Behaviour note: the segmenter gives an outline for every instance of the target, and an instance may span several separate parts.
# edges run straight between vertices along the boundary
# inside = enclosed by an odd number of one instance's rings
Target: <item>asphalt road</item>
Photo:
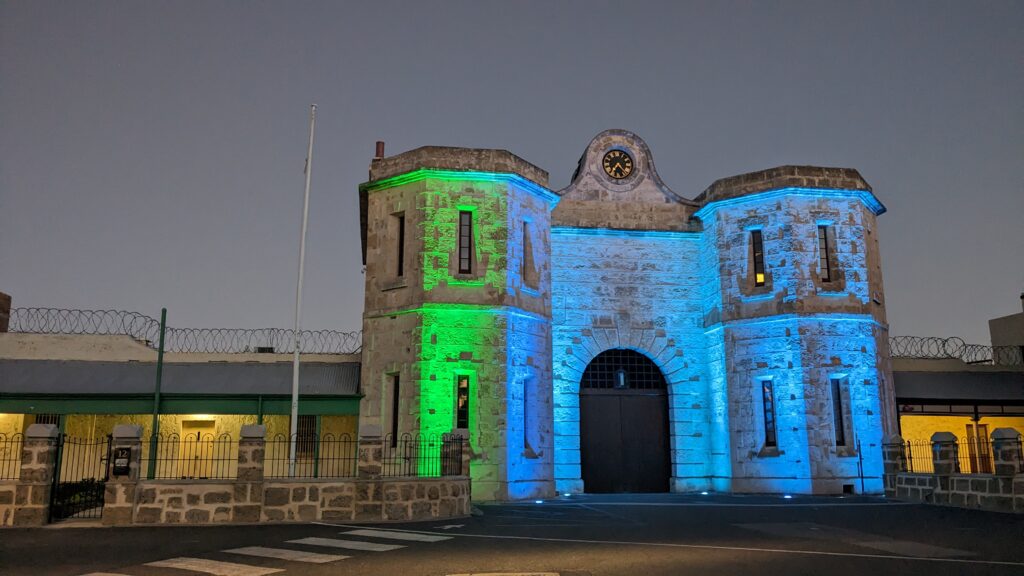
[[[431,575],[503,573],[547,573],[565,576],[608,575],[764,574],[769,575],[859,575],[1024,574],[1024,516],[887,502],[866,498],[799,498],[668,495],[635,496],[578,496],[544,502],[480,507],[484,515],[448,521],[367,526],[332,524],[102,528],[58,526],[39,529],[0,529],[0,575],[74,576],[101,573],[135,576],[186,576],[211,573],[229,576],[294,575]]]

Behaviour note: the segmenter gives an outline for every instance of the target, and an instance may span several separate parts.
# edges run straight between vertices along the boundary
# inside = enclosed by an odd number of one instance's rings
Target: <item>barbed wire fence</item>
[[[158,347],[160,322],[154,318],[134,312],[115,310],[88,310],[45,308],[13,308],[10,315],[9,332],[80,335],[128,335],[154,349]],[[241,353],[254,352],[293,353],[295,345],[294,331],[290,329],[270,328],[252,329],[208,328],[173,328],[168,326],[165,333],[165,351],[179,353]],[[309,354],[355,354],[361,350],[361,331],[303,330],[299,332],[299,352]]]
[[[11,310],[9,331],[13,332],[54,334],[127,335],[155,349],[159,338],[159,320],[139,313],[116,310],[90,310],[43,308],[15,308]],[[215,328],[168,328],[165,337],[165,351],[181,353],[235,353],[258,352],[290,353],[294,351],[293,330],[277,328],[247,329]],[[957,359],[969,364],[1024,365],[1024,349],[1016,346],[989,346],[967,343],[959,337],[894,336],[889,338],[890,355],[894,358],[927,359]],[[302,330],[299,336],[299,351],[308,354],[353,354],[361,351],[362,335],[360,331]]]
[[[1016,346],[989,346],[967,343],[959,337],[942,338],[937,337],[895,336],[889,338],[890,355],[894,358],[931,359],[957,359],[969,364],[1024,365],[1024,349]]]

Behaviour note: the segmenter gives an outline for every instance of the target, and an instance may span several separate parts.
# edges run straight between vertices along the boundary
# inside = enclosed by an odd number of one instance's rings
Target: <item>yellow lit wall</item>
[[[286,415],[265,415],[263,419],[263,424],[266,428],[266,432],[265,439],[272,440],[279,435],[283,438],[288,438],[290,434],[290,417]]]
[[[21,414],[0,414],[0,434],[9,437],[15,434],[19,434],[23,432],[23,426],[24,416]]]
[[[340,415],[336,416],[321,416],[321,435],[331,434],[336,438],[347,435],[351,439],[356,439],[358,428],[358,416],[354,415]]]
[[[967,425],[975,423],[969,416],[912,415],[904,414],[900,416],[901,435],[905,441],[930,441],[931,436],[936,432],[951,432],[959,438],[965,437],[967,433]],[[979,424],[987,425],[989,434],[997,428],[1015,428],[1019,433],[1024,433],[1024,416],[1015,417],[999,416],[984,416],[980,419]]]

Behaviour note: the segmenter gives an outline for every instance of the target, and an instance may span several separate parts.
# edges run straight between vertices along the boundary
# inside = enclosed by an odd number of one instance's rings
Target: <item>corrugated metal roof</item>
[[[1024,372],[1017,371],[995,372],[906,372],[898,371],[894,373],[895,392],[897,399],[929,399],[944,400],[1011,401],[1024,400]]]
[[[155,388],[156,363],[34,360],[0,360],[0,393],[80,394],[85,393],[151,393]],[[264,363],[209,363],[164,363],[162,379],[162,391],[166,393],[215,394],[291,394],[292,364],[286,362]],[[300,365],[300,393],[312,395],[358,395],[360,363],[304,363]]]

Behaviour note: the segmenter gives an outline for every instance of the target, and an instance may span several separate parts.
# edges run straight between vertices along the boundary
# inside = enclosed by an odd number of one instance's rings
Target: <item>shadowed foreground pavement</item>
[[[568,575],[793,574],[1024,574],[1024,516],[897,503],[868,498],[803,498],[678,495],[623,496],[577,496],[539,503],[481,506],[482,516],[446,521],[365,526],[316,524],[200,527],[192,526],[115,528],[58,526],[40,529],[0,531],[0,575],[79,575],[99,572],[137,576],[184,576],[214,573],[247,576],[267,574],[430,575],[525,572]]]

